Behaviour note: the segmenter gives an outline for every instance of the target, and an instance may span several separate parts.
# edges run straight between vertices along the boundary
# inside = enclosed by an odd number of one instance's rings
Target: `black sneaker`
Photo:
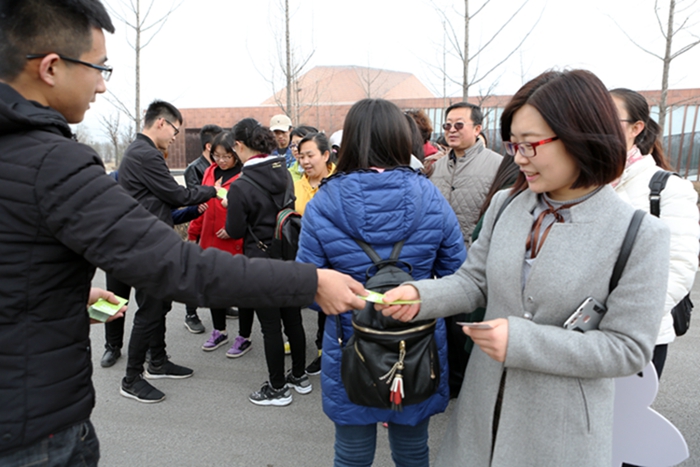
[[[229,319],[238,319],[239,317],[239,312],[238,308],[234,307],[230,307],[226,309],[226,318]]]
[[[197,334],[204,333],[205,328],[198,316],[195,314],[193,315],[186,315],[184,324],[188,331],[192,333]]]
[[[143,375],[148,379],[161,379],[165,378],[176,379],[182,379],[191,377],[193,374],[193,370],[173,363],[166,359],[165,361],[161,366],[154,365],[152,361],[148,366]]]
[[[307,375],[305,373],[300,377],[294,377],[291,371],[289,371],[286,377],[286,381],[287,385],[293,387],[298,393],[303,394],[309,394],[312,390],[312,385]]]
[[[133,399],[143,403],[156,403],[165,400],[165,394],[151,385],[140,375],[130,383],[127,382],[127,378],[125,377],[121,380],[120,394],[125,397]]]
[[[280,389],[273,389],[269,382],[265,382],[262,386],[260,390],[250,394],[249,399],[253,404],[264,406],[284,406],[289,405],[292,401],[292,394],[286,384]]]
[[[105,347],[106,349],[104,353],[100,363],[101,367],[105,368],[112,367],[117,361],[121,357],[121,353],[120,349],[109,344],[106,344]]]
[[[307,366],[305,370],[305,373],[310,376],[317,375],[321,373],[321,359],[322,359],[321,355],[318,355],[312,362],[312,363]]]

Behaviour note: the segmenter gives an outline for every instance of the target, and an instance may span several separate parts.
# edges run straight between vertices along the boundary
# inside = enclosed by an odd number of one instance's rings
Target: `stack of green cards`
[[[398,300],[390,303],[384,302],[384,294],[372,291],[367,291],[370,293],[366,296],[362,296],[358,295],[362,299],[370,302],[391,305],[404,305],[417,304],[422,302],[419,300]]]
[[[217,197],[221,199],[226,199],[227,195],[227,190],[223,188],[219,187],[218,189],[217,187]]]
[[[104,322],[119,311],[122,307],[128,303],[128,300],[117,296],[115,296],[119,303],[115,304],[111,303],[104,299],[100,298],[92,305],[88,309],[89,316],[97,321]]]

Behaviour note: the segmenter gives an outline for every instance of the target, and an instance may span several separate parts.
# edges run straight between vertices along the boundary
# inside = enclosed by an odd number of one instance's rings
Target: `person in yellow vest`
[[[307,204],[315,195],[323,179],[329,176],[335,172],[335,165],[330,160],[330,143],[325,133],[309,133],[300,140],[297,146],[297,159],[304,172],[300,180],[295,182],[296,209],[302,216]],[[322,343],[326,317],[325,313],[319,313],[317,334],[315,343],[318,350],[318,356],[306,368],[306,375],[318,375],[321,371],[321,365]]]
[[[307,203],[312,199],[323,179],[331,175],[335,170],[335,166],[330,160],[330,145],[327,136],[323,133],[309,133],[298,144],[297,148],[298,154],[298,161],[304,172],[300,180],[295,182],[296,210],[303,215]]]
[[[298,144],[306,135],[313,133],[318,133],[318,129],[314,127],[306,125],[302,125],[293,129],[290,134],[290,148],[295,159],[295,161],[288,169],[295,183],[303,177],[304,171],[298,159]]]

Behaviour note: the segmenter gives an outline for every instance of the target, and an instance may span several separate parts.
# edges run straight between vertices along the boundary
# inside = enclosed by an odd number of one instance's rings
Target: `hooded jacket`
[[[246,161],[241,172],[241,177],[248,177],[266,189],[270,193],[263,193],[255,186],[239,177],[231,185],[227,196],[228,204],[228,211],[226,223],[226,231],[232,239],[244,239],[244,254],[249,257],[268,257],[267,253],[262,250],[257,246],[256,241],[248,229],[248,225],[257,238],[266,245],[270,244],[273,238],[276,224],[277,213],[284,204],[289,192],[293,198],[294,189],[291,176],[286,166],[284,157],[261,154]],[[284,206],[294,208],[293,202],[290,206]]]
[[[416,279],[448,275],[456,271],[465,260],[466,252],[456,216],[444,198],[427,178],[408,168],[403,167],[383,171],[365,170],[331,176],[322,183],[316,195],[307,205],[303,218],[297,261],[312,263],[318,267],[331,268],[349,275],[363,283],[367,282],[365,274],[372,261],[353,239],[360,239],[370,244],[382,258],[388,258],[395,243],[405,239],[400,258],[413,267],[412,276]],[[341,425],[365,425],[383,421],[414,426],[434,414],[444,411],[449,399],[446,333],[444,321],[439,319],[435,332],[440,364],[440,382],[437,392],[421,403],[403,407],[403,412],[360,406],[350,402],[341,379],[340,364],[342,350],[338,342],[338,323],[342,328],[343,341],[347,342],[352,335],[352,312],[345,312],[336,319],[327,319],[323,338],[322,369],[321,378],[324,410],[331,420]]]
[[[254,260],[213,249],[203,251],[198,246],[182,241],[174,231],[147,211],[106,174],[99,156],[89,147],[76,142],[66,121],[57,111],[27,100],[8,85],[0,83],[0,265],[0,453],[4,454],[30,445],[52,434],[87,420],[94,404],[95,395],[91,380],[92,369],[87,305],[94,268],[99,267],[119,280],[142,288],[153,296],[206,306],[258,306],[305,305],[313,302],[317,281],[313,265]]]

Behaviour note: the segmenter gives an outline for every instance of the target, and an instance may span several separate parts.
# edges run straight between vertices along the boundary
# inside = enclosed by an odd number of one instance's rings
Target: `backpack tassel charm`
[[[386,384],[391,384],[390,397],[391,409],[397,411],[402,411],[402,402],[405,395],[404,390],[403,377],[402,373],[404,366],[404,360],[406,353],[406,345],[403,339],[400,343],[399,361],[393,365],[389,372],[378,379],[382,380],[386,379]]]

